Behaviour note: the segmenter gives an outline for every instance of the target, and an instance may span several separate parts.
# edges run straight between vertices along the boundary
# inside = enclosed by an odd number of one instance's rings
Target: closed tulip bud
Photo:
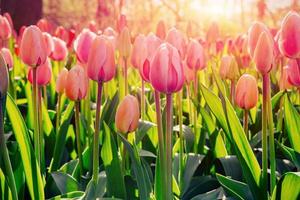
[[[60,94],[64,92],[66,84],[66,82],[68,74],[68,70],[65,68],[63,68],[58,75],[56,82],[56,92]]]
[[[183,59],[185,58],[186,50],[186,46],[184,37],[182,33],[175,28],[171,28],[168,32],[166,38],[166,42],[170,43],[172,45],[177,49],[179,53],[181,58]]]
[[[23,62],[28,65],[32,67],[37,67],[45,63],[47,58],[47,48],[46,43],[41,31],[40,30],[37,26],[32,25],[32,26],[27,27],[24,31],[21,42],[20,47],[20,56]]]
[[[163,20],[162,20],[158,22],[156,29],[156,36],[160,38],[162,40],[164,40],[166,37],[166,28],[165,24]]]
[[[129,30],[127,27],[124,27],[121,32],[118,38],[118,48],[120,55],[121,58],[126,58],[126,59],[130,56],[131,50],[131,38]]]
[[[258,40],[262,32],[266,32],[269,36],[270,38],[271,36],[271,35],[268,29],[263,23],[259,22],[254,22],[250,28],[249,27],[248,34],[248,44],[250,56],[253,58],[255,49],[257,45]]]
[[[157,50],[154,55],[153,59],[150,66],[150,81],[155,90],[164,93],[169,94],[181,90],[184,82],[184,75],[183,68],[179,54],[176,48],[168,43],[163,43]]]
[[[293,11],[290,11],[285,17],[281,25],[281,29],[279,39],[279,47],[282,54],[287,57],[292,58],[300,58],[300,15]]]
[[[10,71],[13,67],[13,58],[11,53],[9,49],[5,48],[2,48],[1,51],[2,55],[4,58],[8,68]]]
[[[200,70],[204,68],[205,66],[205,59],[204,52],[203,48],[201,44],[195,40],[191,40],[188,46],[187,51],[187,65],[190,69],[195,70]]]
[[[54,60],[57,61],[61,61],[65,59],[68,55],[68,51],[67,47],[66,42],[56,37],[53,37],[54,48],[52,53],[50,57]]]
[[[83,29],[82,31],[77,37],[74,43],[74,49],[76,53],[77,58],[79,61],[80,62],[84,64],[87,64],[88,60],[88,58],[91,46],[96,36],[96,34],[88,29]]]
[[[44,86],[50,83],[52,75],[52,70],[51,63],[49,59],[47,59],[47,60],[44,64],[40,65],[37,69],[37,85],[42,86]],[[33,84],[33,74],[32,67],[29,67],[28,75],[28,79],[31,84]]]
[[[8,20],[3,16],[0,15],[0,39],[5,40],[9,39],[11,36],[12,32],[11,27]]]
[[[121,14],[117,22],[117,29],[119,33],[122,32],[123,29],[127,26],[127,22],[126,15],[122,14]]]
[[[288,66],[284,66],[282,70],[280,78],[279,83],[280,90],[286,90],[291,88],[292,86],[289,81],[288,78],[289,78],[288,74],[289,72],[289,68]]]
[[[238,66],[236,61],[234,57],[232,56],[226,55],[221,58],[220,70],[220,74],[221,78],[226,79],[233,80],[237,77],[239,72],[238,71]]]
[[[68,98],[73,101],[79,101],[85,98],[87,93],[88,85],[88,78],[85,71],[84,72],[84,68],[79,65],[76,65],[69,71],[67,76],[66,79],[65,89],[65,93]]]
[[[256,47],[254,53],[253,59],[255,64],[256,64],[256,68],[261,74],[265,74],[269,72],[271,70],[274,57],[273,51],[274,47],[272,40],[267,33],[263,32],[262,32],[258,39]]]
[[[210,44],[216,42],[216,41],[219,37],[220,33],[219,32],[219,27],[217,23],[216,22],[212,22],[207,32],[206,37],[206,41]]]
[[[43,33],[43,37],[44,37],[47,48],[47,54],[49,57],[54,50],[54,44],[52,36],[48,33],[46,32]]]
[[[140,34],[136,37],[136,38],[134,42],[131,57],[131,62],[132,66],[139,69],[142,65],[142,64],[145,59],[147,55],[146,37],[144,35]]]
[[[293,85],[293,86],[300,87],[300,67],[295,59],[290,59],[288,63],[288,79],[289,83]]]
[[[150,69],[150,64],[156,51],[161,44],[162,43],[160,38],[159,38],[155,35],[152,33],[150,33],[146,38],[146,58],[144,58],[142,65],[140,68],[140,74],[143,79],[143,80],[148,82],[150,81],[149,77]]]
[[[258,91],[256,79],[251,75],[247,74],[243,74],[238,81],[236,86],[235,101],[238,106],[243,109],[250,109],[256,106],[258,99]]]
[[[139,106],[138,100],[134,96],[130,95],[127,95],[122,101],[118,107],[116,113],[115,119],[116,127],[118,131],[124,134],[132,132],[136,130],[138,125],[140,115]]]
[[[98,82],[106,82],[110,80],[114,77],[116,69],[115,67],[115,63],[114,52],[113,47],[111,43],[106,37],[102,35],[103,36],[96,36],[91,47],[88,60],[87,69],[87,73],[90,79],[91,79]]]
[[[0,81],[0,98],[2,98],[6,96],[8,88],[9,80],[8,71],[5,61],[4,57],[0,54],[0,72],[1,76]]]

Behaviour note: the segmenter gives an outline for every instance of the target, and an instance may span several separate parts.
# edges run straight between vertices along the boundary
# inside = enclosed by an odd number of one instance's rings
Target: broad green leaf
[[[1,168],[0,169],[0,195],[1,199],[3,199],[12,200],[12,196],[11,191],[8,184],[5,176]]]
[[[98,176],[98,182],[95,188],[95,185],[92,179],[91,179],[86,188],[85,194],[83,198],[83,199],[87,200],[91,200],[103,197],[105,193],[106,188],[106,184],[107,180],[106,175],[104,171],[102,171]]]
[[[136,144],[138,144],[144,137],[147,133],[149,129],[156,125],[156,124],[153,123],[148,121],[144,121],[140,120],[138,126],[138,130],[136,132]]]
[[[61,193],[62,194],[64,194],[75,191],[78,191],[80,187],[78,182],[73,177],[68,174],[67,174],[60,172],[55,172],[51,173],[51,175],[53,178],[57,186]]]
[[[291,160],[296,166],[296,167],[300,168],[300,153],[297,152],[293,149],[286,146],[282,144],[281,144],[275,140],[276,143],[280,148],[283,153],[287,159]]]
[[[272,97],[271,102],[272,106],[272,110],[277,106],[281,98],[284,94],[284,91],[280,91]]]
[[[59,195],[49,199],[47,200],[62,200],[77,199],[81,199],[81,198],[84,194],[84,192],[80,191],[74,191],[66,194],[60,195]]]
[[[27,185],[32,199],[44,199],[44,188],[42,178],[38,164],[29,138],[29,133],[23,118],[18,108],[12,98],[8,94],[7,98],[7,102],[6,106],[8,115],[11,122],[14,134],[17,142],[19,146],[23,165],[26,170],[25,176]]]
[[[272,196],[272,200],[280,200],[284,199],[291,200],[299,200],[300,198],[300,172],[288,172],[282,177],[276,186],[273,192]]]

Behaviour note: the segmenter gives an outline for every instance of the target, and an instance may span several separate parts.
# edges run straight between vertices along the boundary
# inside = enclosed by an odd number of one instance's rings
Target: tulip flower
[[[184,37],[182,33],[175,28],[171,28],[168,32],[166,38],[166,42],[167,42],[174,46],[178,51],[181,58],[183,59],[185,58],[186,50],[186,46]]]
[[[118,131],[124,134],[126,134],[135,131],[137,128],[140,115],[139,106],[138,100],[134,96],[130,95],[127,95],[122,101],[119,105],[117,109],[115,119],[116,127]]]
[[[49,33],[45,32],[44,31],[43,36],[44,38],[46,43],[47,49],[47,55],[50,56],[54,50],[54,42],[52,37]]]
[[[56,92],[60,94],[63,93],[64,93],[65,87],[67,83],[66,81],[68,74],[68,70],[65,68],[63,68],[58,75],[56,82]]]
[[[50,23],[47,19],[43,18],[39,20],[36,25],[37,25],[42,32],[46,32],[50,34],[51,32],[52,34],[53,28],[53,24]]]
[[[210,44],[214,43],[219,37],[219,27],[217,23],[216,22],[212,22],[206,34],[206,41]]]
[[[37,26],[32,25],[32,26],[27,27],[24,31],[21,42],[20,47],[20,56],[23,62],[28,65],[35,68],[36,67],[45,63],[46,62],[47,54],[47,48],[45,40],[42,34],[42,33]]]
[[[8,20],[3,16],[0,15],[0,39],[4,41],[9,39],[11,36],[12,32],[11,27]]]
[[[221,58],[220,69],[220,76],[224,79],[228,79],[232,81],[234,81],[238,75],[238,68],[237,63],[234,57],[232,56],[226,55]]]
[[[138,69],[142,66],[143,62],[145,59],[147,55],[146,42],[146,37],[144,35],[140,34],[136,37],[136,38],[133,45],[131,57],[131,62],[132,66]]]
[[[300,69],[299,65],[295,59],[289,59],[287,72],[288,77],[288,81],[290,84],[299,88],[300,86]]]
[[[37,82],[38,86],[44,86],[50,83],[52,75],[52,68],[51,63],[48,58],[47,60],[44,64],[39,66],[37,69]],[[28,75],[28,79],[31,84],[33,84],[33,68],[31,67],[29,67]]]
[[[289,66],[284,66],[282,69],[279,82],[279,86],[280,90],[287,90],[291,88],[292,86],[289,80]],[[299,77],[300,79],[300,76]]]
[[[62,40],[56,37],[53,37],[54,48],[52,54],[50,56],[53,60],[57,61],[61,61],[65,59],[68,55],[68,51],[67,46],[65,42],[65,41]]]
[[[76,53],[77,58],[79,61],[80,62],[84,64],[87,64],[91,46],[96,36],[96,34],[88,29],[83,29],[74,42],[74,49]]]
[[[6,97],[7,92],[8,88],[9,78],[8,74],[8,70],[7,65],[5,61],[5,57],[1,54],[0,55],[0,72],[1,76],[0,83],[0,100],[1,100]]]
[[[204,68],[205,66],[205,59],[204,52],[203,48],[201,44],[195,40],[191,40],[189,44],[188,43],[187,54],[187,65],[190,69],[195,70],[195,71],[200,69],[200,70]]]
[[[282,54],[287,57],[292,58],[300,58],[300,15],[293,11],[290,11],[285,17],[282,22],[280,32],[279,39],[278,44],[279,42],[279,48]]]
[[[126,27],[127,27],[127,22],[126,15],[122,14],[121,14],[117,22],[117,29],[119,33],[123,31],[122,30]]]
[[[6,63],[9,70],[12,70],[13,66],[13,58],[11,53],[9,49],[5,48],[2,48],[1,51],[1,53],[4,58]]]
[[[160,20],[157,25],[156,30],[156,36],[160,38],[162,40],[164,40],[166,37],[166,28],[165,24],[163,20]]]

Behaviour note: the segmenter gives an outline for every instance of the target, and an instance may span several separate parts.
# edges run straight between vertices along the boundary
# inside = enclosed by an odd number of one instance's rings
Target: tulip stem
[[[198,144],[199,144],[198,142],[200,138],[199,134],[198,136],[197,123],[197,107],[198,106],[194,105],[194,132],[195,136],[194,149],[194,153],[197,153],[198,151]],[[198,70],[194,69],[194,101],[197,102],[198,102],[198,98],[197,100],[198,94],[197,95],[198,88],[198,82],[197,71]]]
[[[267,193],[267,181],[268,157],[268,153],[267,134],[267,114],[268,108],[267,110],[268,104],[268,95],[269,89],[268,80],[269,78],[267,74],[263,75],[263,95],[262,114],[262,179],[262,184],[263,192],[264,190],[266,195]]]
[[[159,154],[160,169],[159,167],[160,172],[161,184],[161,185],[166,186],[166,161],[164,155],[165,150],[164,147],[165,147],[164,143],[165,143],[164,139],[162,123],[161,107],[160,102],[160,94],[159,92],[155,90],[155,97],[156,115],[157,124],[158,134]],[[162,193],[162,198],[164,199],[166,198],[166,194],[164,189],[162,189],[163,195]]]
[[[127,75],[128,77],[127,73],[128,69],[126,68],[128,68],[127,64],[127,60],[124,56],[123,61],[124,59],[124,72],[125,86],[125,97],[128,93],[128,78]]]
[[[142,80],[141,98],[141,116],[143,122],[145,118],[145,83],[143,79]]]
[[[184,145],[183,128],[183,121],[182,114],[183,116],[182,109],[182,91],[179,91],[178,96],[177,94],[178,102],[178,107],[179,125],[179,133],[180,141],[179,158],[179,167],[180,167],[179,171],[179,175],[180,191],[182,191],[184,185],[183,184],[184,164]]]
[[[244,127],[244,131],[246,135],[246,136],[248,139],[249,140],[250,140],[250,136],[251,137],[249,133],[248,132],[248,114],[249,112],[246,108],[244,111],[244,122],[243,123]]]
[[[46,108],[48,108],[48,104],[47,93],[47,86],[45,86],[47,85],[43,86],[43,90],[44,102]]]
[[[45,167],[45,162],[44,145],[44,139],[43,130],[42,123],[43,125],[42,118],[42,102],[43,104],[42,95],[42,87],[38,88],[38,113],[39,131],[39,137],[40,153],[41,165],[40,165],[42,173],[46,172],[45,171],[46,165]]]
[[[167,200],[171,200],[173,199],[172,186],[172,115],[172,95],[171,93],[166,95],[167,100],[166,105],[166,148],[166,171],[167,181],[166,185],[167,189]]]
[[[61,103],[61,96],[62,96],[59,92],[58,96],[56,110],[56,124],[55,131],[56,129],[56,134],[58,134],[60,122],[60,115],[61,109],[60,111]]]
[[[38,165],[41,166],[40,148],[39,141],[40,141],[39,136],[40,138],[39,129],[38,112],[38,94],[37,77],[37,68],[35,67],[32,68],[33,76],[33,100],[34,118],[34,143],[35,155],[38,162]]]
[[[0,97],[0,151],[3,158],[3,160],[6,172],[8,183],[10,187],[12,196],[12,199],[16,200],[18,199],[18,195],[14,176],[13,171],[9,157],[9,153],[7,148],[5,139],[4,134],[4,108],[3,108],[5,100],[6,97],[1,97],[1,94]]]
[[[83,176],[83,170],[82,153],[81,145],[80,128],[80,117],[79,113],[80,105],[80,101],[76,101],[75,104],[75,123],[76,129],[75,131],[76,135],[77,147],[77,151],[79,162],[80,177],[82,174]]]
[[[102,90],[103,84],[102,82],[98,82],[97,102],[96,115],[94,140],[93,145],[93,176],[92,178],[95,185],[97,184],[98,179],[98,175],[99,157],[99,139],[100,123],[100,119],[102,95]]]
[[[230,93],[230,99],[233,106],[235,105],[234,99],[235,93],[235,81],[233,80],[231,80]]]

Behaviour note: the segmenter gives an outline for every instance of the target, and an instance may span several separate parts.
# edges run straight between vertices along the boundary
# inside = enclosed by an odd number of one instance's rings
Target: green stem
[[[80,105],[80,101],[76,101],[75,104],[75,122],[76,130],[75,130],[77,145],[77,151],[79,162],[80,176],[83,175],[83,170],[82,153],[81,145],[80,128],[80,118],[79,113]]]
[[[3,101],[5,101],[3,97],[0,97],[1,98],[0,101],[0,151],[2,155],[6,172],[7,177],[8,179],[8,183],[10,187],[12,195],[12,199],[16,200],[18,199],[18,195],[14,176],[13,171],[9,157],[9,155],[5,140],[4,133],[4,114]]]
[[[195,104],[194,109],[194,132],[195,136],[194,149],[194,153],[197,153],[198,151],[198,144],[199,144],[198,142],[200,137],[198,133],[197,126],[197,108]],[[198,93],[197,94],[198,88],[198,82],[197,71],[198,70],[194,69],[194,77],[195,75],[194,80],[194,101],[196,102],[198,101],[197,97]]]
[[[46,166],[45,164],[45,160],[44,143],[43,127],[42,124],[43,124],[42,117],[42,102],[43,104],[42,97],[42,87],[38,88],[38,113],[39,131],[39,138],[40,152],[41,166],[40,164],[41,170],[41,172],[44,173],[45,171]]]
[[[250,135],[248,131],[248,114],[249,112],[246,108],[244,111],[244,122],[243,123],[244,127],[244,131],[246,135],[246,136],[248,139],[249,141],[250,139]]]
[[[127,60],[124,56],[123,61],[124,59],[124,72],[125,86],[125,97],[128,93],[128,76],[127,78],[128,74],[127,75],[128,68],[127,64]]]
[[[267,196],[267,181],[268,175],[267,177],[268,161],[268,154],[267,135],[267,114],[268,108],[267,110],[268,104],[268,94],[269,90],[268,79],[269,79],[268,75],[263,75],[263,95],[262,114],[262,176],[261,181],[262,181],[261,185],[264,192]]]
[[[167,100],[166,105],[166,171],[167,181],[166,185],[167,195],[167,200],[171,200],[173,199],[172,186],[172,115],[172,95],[171,93],[166,95]]]
[[[61,98],[62,94],[59,93],[58,96],[56,110],[56,124],[55,131],[56,129],[56,134],[58,134],[60,122],[60,117],[61,111],[60,106],[61,108]]]
[[[43,86],[43,90],[44,102],[46,108],[48,108],[48,103],[47,90],[47,86],[45,86],[47,85]]]
[[[279,140],[280,142],[282,137],[283,131],[282,132],[283,119],[284,111],[283,107],[284,103],[284,97],[283,95],[280,99],[279,109],[279,113],[277,127],[277,131],[281,132],[280,133],[278,141]]]
[[[183,128],[183,121],[182,114],[183,116],[182,107],[182,91],[179,91],[178,96],[177,94],[178,102],[178,107],[179,125],[179,135],[180,139],[179,158],[180,156],[179,163],[179,175],[180,191],[184,190],[183,189],[184,184],[183,180],[184,168],[185,163],[184,162],[184,145]]]
[[[41,166],[40,148],[39,141],[40,141],[39,136],[40,138],[39,129],[38,112],[38,93],[37,76],[37,69],[35,66],[33,69],[32,67],[33,75],[33,100],[34,118],[34,143],[35,153],[38,163],[39,166]]]
[[[143,122],[145,118],[145,83],[143,79],[142,80],[141,96],[141,116]]]
[[[93,176],[92,178],[95,185],[97,184],[98,179],[98,175],[99,157],[99,140],[100,122],[101,103],[102,92],[102,88],[103,84],[104,83],[100,82],[98,84],[97,103],[96,114],[95,129],[93,147]]]
[[[230,93],[230,100],[233,106],[235,105],[234,97],[235,95],[235,81],[233,80],[231,80]]]
[[[158,134],[159,154],[160,169],[161,179],[161,184],[165,186],[166,186],[166,161],[164,158],[165,147],[164,142],[165,144],[164,138],[162,124],[161,106],[160,103],[160,93],[157,91],[155,91],[155,97],[156,115],[157,124]],[[162,195],[163,199],[167,198],[166,197],[166,191],[162,189],[163,194]]]

